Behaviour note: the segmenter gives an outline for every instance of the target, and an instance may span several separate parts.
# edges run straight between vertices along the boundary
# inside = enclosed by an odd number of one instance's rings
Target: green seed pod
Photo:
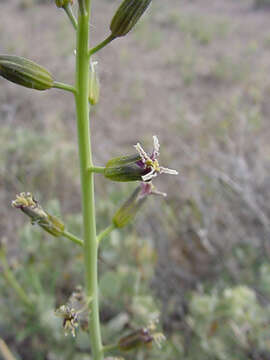
[[[9,55],[0,55],[0,75],[10,81],[15,83],[32,89],[41,90],[45,90],[49,89],[53,87],[53,81],[52,76],[46,69],[35,63],[29,60],[22,57],[15,56]]]
[[[69,4],[72,4],[73,2],[73,0],[55,0],[55,3],[58,8],[63,8]]]
[[[45,225],[41,224],[39,225],[46,231],[52,235],[56,237],[58,237],[62,235],[64,231],[65,227],[65,225],[57,218],[47,213],[48,217],[48,223],[44,224]]]
[[[114,37],[120,37],[125,35],[133,28],[145,11],[151,2],[151,0],[124,0],[116,12],[111,22],[110,27],[111,32]]]
[[[95,105],[97,104],[99,100],[100,90],[100,85],[99,80],[98,73],[96,68],[97,62],[92,62],[94,63],[91,63],[90,71],[89,90],[89,101],[91,105]]]
[[[138,330],[137,330],[130,334],[120,339],[118,343],[118,349],[121,351],[128,351],[144,345],[151,345],[154,339],[150,332],[148,328],[143,328]]]
[[[138,211],[141,207],[147,198],[147,197],[142,195],[141,192],[141,186],[138,186],[132,194],[129,199],[126,200],[126,201],[114,215],[112,220],[114,224],[117,228],[121,228],[125,226],[131,221],[134,219]]]
[[[56,217],[49,214],[45,211],[43,209],[31,193],[20,193],[12,203],[12,206],[16,208],[21,209],[26,215],[30,217],[32,224],[36,224],[43,228],[47,232],[56,237],[62,236],[65,227],[63,223],[58,219]]]
[[[134,155],[114,158],[108,161],[105,168],[104,175],[107,178],[113,181],[119,181],[123,182],[134,181],[141,181],[143,176],[147,171],[142,167],[140,166],[141,156],[136,154]]]

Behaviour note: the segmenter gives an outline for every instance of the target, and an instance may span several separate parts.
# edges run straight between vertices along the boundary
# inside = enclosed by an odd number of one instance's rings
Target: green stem
[[[111,33],[107,38],[95,47],[89,50],[89,57],[93,55],[93,54],[97,52],[108,44],[113,40],[115,39],[115,35],[114,37]]]
[[[53,83],[53,87],[56,88],[71,92],[74,94],[76,94],[76,90],[73,86],[63,83],[54,81],[56,82]]]
[[[104,360],[101,338],[99,314],[98,289],[97,271],[98,247],[96,236],[95,204],[94,199],[94,177],[93,173],[88,171],[89,167],[93,167],[90,137],[89,114],[89,105],[88,101],[89,87],[89,61],[88,50],[89,34],[90,12],[90,0],[85,0],[84,3],[80,2],[80,7],[78,13],[77,45],[76,50],[76,86],[77,92],[75,97],[76,99],[77,124],[80,167],[82,202],[84,237],[84,254],[85,270],[86,292],[87,297],[92,299],[89,305],[89,331],[93,360]],[[82,11],[84,6],[86,11]]]
[[[98,245],[102,239],[110,234],[116,227],[114,224],[111,224],[98,235],[97,239]]]
[[[15,292],[22,302],[26,307],[32,307],[33,305],[23,288],[21,286],[16,279],[12,271],[11,271],[7,262],[5,253],[1,250],[0,259],[2,264],[3,270],[3,275],[6,281]]]
[[[70,21],[76,31],[77,29],[77,21],[75,17],[69,4],[67,5],[65,5],[64,8],[65,11],[70,20]]]
[[[79,12],[82,14],[80,15],[87,16],[88,10],[87,12],[86,7],[89,11],[90,9],[88,7],[89,1],[92,1],[90,0],[78,0],[79,8]],[[87,1],[87,5],[86,3]]]
[[[102,174],[104,174],[105,168],[106,167],[101,167],[93,166],[88,169],[89,171],[90,172]]]
[[[84,244],[83,240],[82,240],[76,236],[67,231],[64,231],[62,234],[62,236],[66,238],[83,247],[84,245]]]

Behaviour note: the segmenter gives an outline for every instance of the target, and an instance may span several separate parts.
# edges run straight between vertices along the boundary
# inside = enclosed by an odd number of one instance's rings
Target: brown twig
[[[4,360],[16,360],[14,356],[13,356],[4,340],[0,338],[0,352],[2,355]]]

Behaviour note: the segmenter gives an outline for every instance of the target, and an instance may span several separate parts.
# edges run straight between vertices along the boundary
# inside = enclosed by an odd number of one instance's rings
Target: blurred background
[[[152,135],[158,135],[161,146],[160,164],[180,171],[179,177],[162,175],[154,182],[159,190],[169,193],[167,199],[151,198],[136,219],[136,223],[121,231],[116,231],[101,245],[100,262],[101,316],[105,343],[110,343],[136,328],[146,326],[152,318],[160,314],[160,329],[168,339],[162,348],[142,349],[124,355],[126,360],[241,360],[270,360],[270,129],[269,125],[270,105],[270,0],[155,0],[135,29],[126,37],[116,40],[97,55],[101,86],[101,101],[93,108],[92,137],[95,164],[102,166],[112,157],[133,153],[133,146],[139,140],[149,152],[152,147]],[[75,112],[71,95],[57,90],[42,93],[16,86],[0,78],[0,239],[7,242],[8,259],[15,276],[27,293],[36,299],[37,309],[30,315],[0,275],[0,335],[18,360],[89,360],[88,335],[80,331],[75,339],[64,335],[61,320],[54,315],[55,308],[65,303],[76,286],[83,283],[83,258],[80,250],[66,239],[54,238],[31,225],[26,217],[11,207],[11,202],[20,191],[32,191],[46,210],[64,220],[69,230],[81,236],[80,194]],[[53,0],[0,0],[0,52],[28,57],[49,69],[58,81],[73,82],[75,35],[63,11],[57,9]],[[108,225],[113,214],[136,185],[107,182],[97,174],[97,225],[99,231]],[[110,21],[119,3],[115,0],[93,0],[93,16],[91,26],[92,44],[97,44],[107,36]]]

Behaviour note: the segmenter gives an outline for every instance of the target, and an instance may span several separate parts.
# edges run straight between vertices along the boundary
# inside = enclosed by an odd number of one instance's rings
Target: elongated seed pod
[[[45,90],[49,89],[53,87],[53,79],[51,74],[46,69],[39,65],[29,60],[22,57],[15,56],[9,55],[0,55],[0,75],[10,81],[15,83],[32,89],[41,90]]]
[[[64,231],[65,226],[59,219],[54,216],[47,213],[34,198],[32,194],[28,192],[26,193],[24,192],[17,195],[15,200],[12,202],[12,206],[16,208],[21,209],[26,215],[30,217],[32,224],[37,224],[52,235],[58,237],[62,235]]]
[[[141,159],[139,155],[135,154],[136,155],[126,156],[114,158],[108,161],[105,168],[104,175],[107,178],[113,181],[127,182],[130,181],[142,181],[142,176],[146,174],[148,170],[145,169],[139,166],[138,163]]]
[[[137,330],[130,334],[120,339],[118,343],[118,349],[121,351],[128,351],[144,345],[151,345],[151,344],[154,339],[150,332],[147,328],[142,328],[138,330]]]
[[[142,181],[142,176],[145,175],[145,170],[138,167],[137,165],[133,164],[129,164],[125,166],[114,167],[110,167],[106,168],[105,167],[104,176],[112,181],[124,182],[137,181]]]
[[[114,224],[117,228],[121,228],[125,226],[134,219],[136,215],[146,200],[148,198],[141,195],[141,188],[139,185],[131,195],[117,211],[114,215],[112,220]]]
[[[69,4],[71,4],[72,6],[73,0],[55,0],[55,3],[58,8],[63,8]]]
[[[124,0],[116,12],[111,22],[110,27],[111,32],[114,37],[120,37],[125,35],[133,28],[145,11],[151,2],[151,0]]]

